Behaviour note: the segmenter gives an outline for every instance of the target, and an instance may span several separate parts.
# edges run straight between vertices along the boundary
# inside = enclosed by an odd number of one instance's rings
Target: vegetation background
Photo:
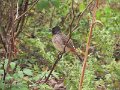
[[[87,9],[87,7],[92,0],[0,0],[0,90],[78,90],[79,82],[80,77],[81,73],[82,64],[80,63],[79,59],[69,53],[63,55],[63,56],[60,60],[52,73],[51,77],[49,79],[46,83],[43,83],[50,71],[52,66],[57,58],[58,51],[54,47],[51,40],[52,37],[51,30],[54,26],[59,25],[64,33],[67,35],[69,32],[69,27],[73,28],[76,27],[72,33],[71,37],[79,53],[84,57],[85,47],[86,49],[86,44],[89,32],[89,28],[92,18],[91,13],[92,3]],[[99,6],[96,14],[96,18],[99,23],[94,27],[92,37],[88,58],[86,71],[85,72],[85,76],[83,84],[83,90],[120,90],[120,0],[99,0]],[[70,25],[73,18],[72,13],[74,12],[75,18],[74,22]],[[85,9],[85,13],[79,20],[79,16]]]

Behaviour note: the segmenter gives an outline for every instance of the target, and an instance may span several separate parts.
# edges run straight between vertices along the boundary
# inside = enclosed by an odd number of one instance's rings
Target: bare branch
[[[63,51],[63,53],[59,53],[55,62],[51,70],[44,83],[46,83],[48,80],[54,69],[59,60],[61,59],[64,53]]]
[[[18,9],[19,11],[19,6],[17,1],[17,5],[16,14],[16,18],[14,19],[17,19],[19,14]]]
[[[27,11],[30,11],[35,5],[39,0],[36,0],[36,2],[34,2],[32,6],[26,11],[17,18],[14,20],[14,22],[21,18],[23,16],[27,13],[29,12]]]
[[[88,53],[90,45],[90,42],[92,37],[92,33],[96,20],[96,13],[98,5],[98,0],[96,0],[95,5],[93,9],[92,18],[92,22],[90,26],[89,36],[87,42],[85,55],[82,69],[81,74],[79,86],[79,90],[82,90],[82,84],[84,79],[84,75],[86,67],[87,57],[88,59]]]
[[[79,14],[77,19],[78,19],[76,26],[74,27],[72,31],[76,30],[79,25],[79,22],[88,9],[92,4],[95,0],[92,0],[86,7],[83,11],[83,12]]]

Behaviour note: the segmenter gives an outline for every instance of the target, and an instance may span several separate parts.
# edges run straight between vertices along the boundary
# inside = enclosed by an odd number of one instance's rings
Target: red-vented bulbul
[[[63,33],[61,31],[59,26],[54,26],[56,27],[52,28],[52,36],[53,34],[52,40],[54,47],[61,52],[63,52],[65,49],[65,52],[71,52],[79,57],[80,60],[83,61],[82,57],[79,55],[78,54],[76,51],[76,48],[75,48],[72,40],[70,39],[68,42],[69,37],[67,36]]]

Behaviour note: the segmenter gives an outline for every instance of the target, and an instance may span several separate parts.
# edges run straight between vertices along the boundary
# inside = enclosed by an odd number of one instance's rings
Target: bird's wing
[[[64,45],[62,38],[62,36],[58,34],[56,35],[54,35],[52,39],[52,41],[56,49],[60,50],[58,51],[63,51]]]
[[[61,34],[54,35],[52,39],[52,41],[56,49],[58,49],[60,51],[64,51],[64,46],[65,48],[65,52],[66,50],[67,52],[71,51],[75,52],[75,48],[73,43],[71,39],[70,38],[69,43],[68,40],[69,38],[64,34],[61,33]],[[65,46],[66,46],[67,47],[65,47]]]
[[[71,39],[69,40],[69,37],[62,33],[61,37],[62,36],[62,40],[64,45],[66,45],[66,47],[71,48],[71,49],[75,49],[73,42]],[[69,41],[68,40],[69,40]]]

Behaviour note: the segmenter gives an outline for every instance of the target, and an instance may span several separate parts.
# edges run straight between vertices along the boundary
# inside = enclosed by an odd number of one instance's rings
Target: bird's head
[[[52,28],[52,33],[53,35],[61,33],[60,27],[58,26],[56,26]]]

